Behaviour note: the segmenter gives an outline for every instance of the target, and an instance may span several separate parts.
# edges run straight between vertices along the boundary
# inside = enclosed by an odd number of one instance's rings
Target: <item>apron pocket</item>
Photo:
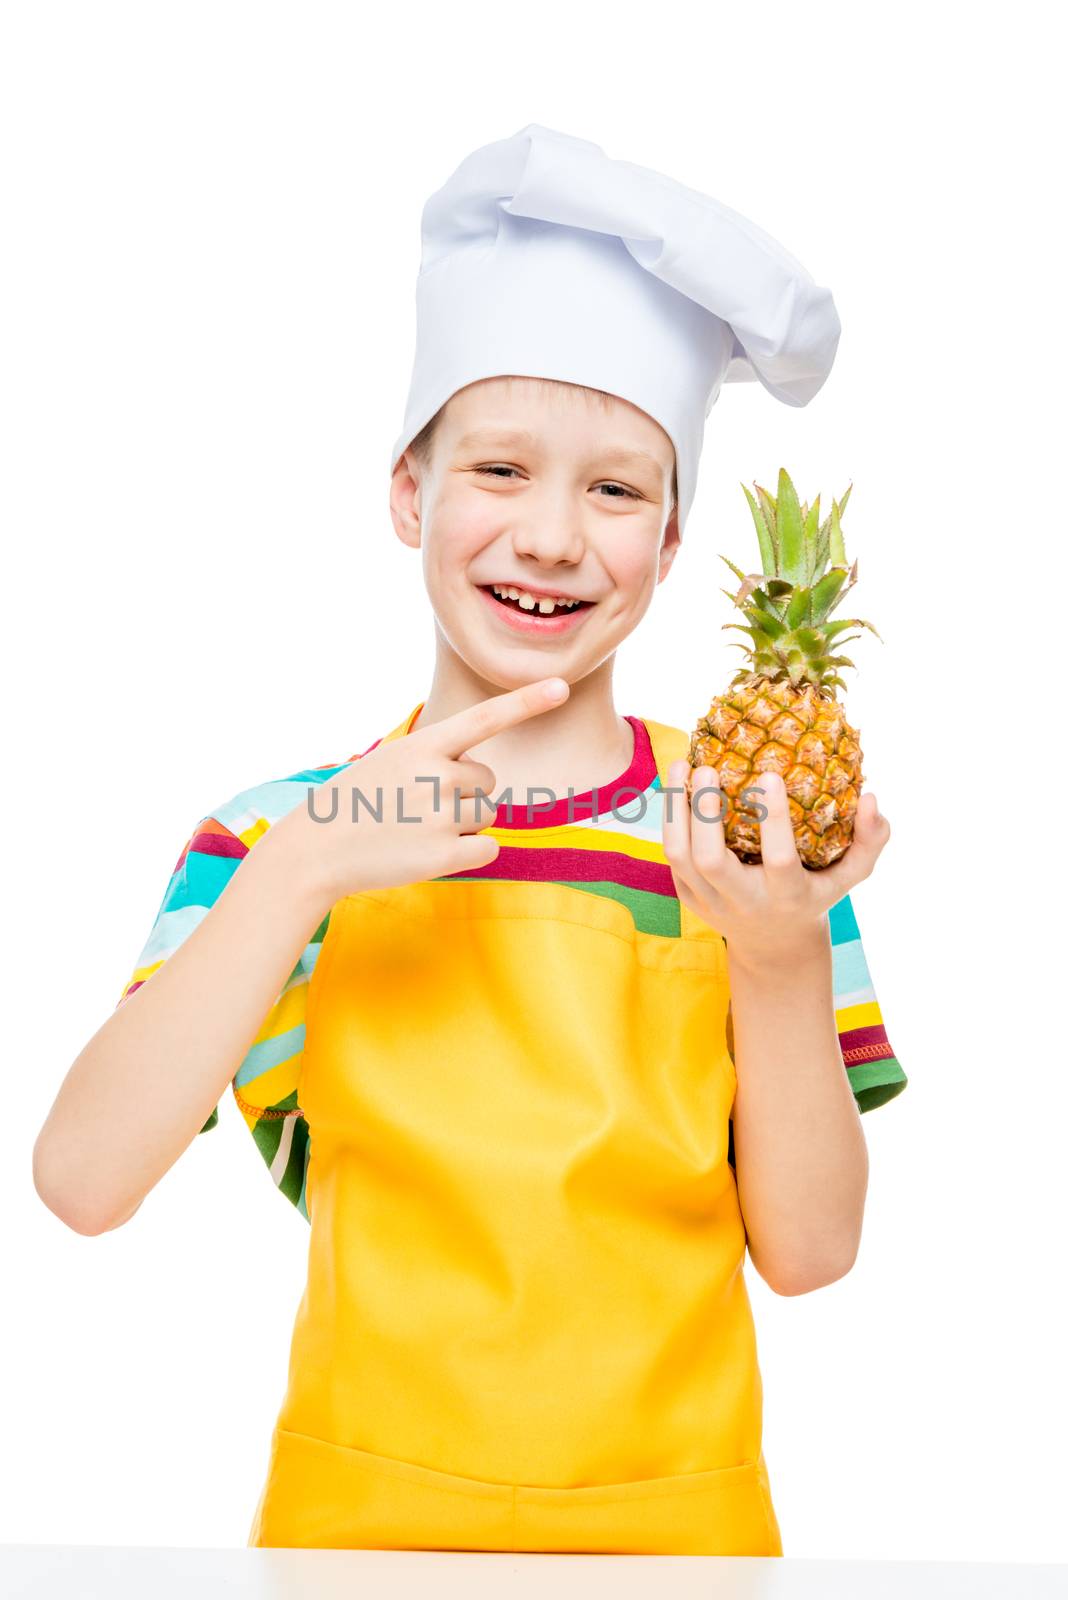
[[[278,1427],[274,1428],[268,1472],[248,1541],[251,1546],[468,1550],[509,1550],[513,1526],[513,1487],[449,1474]]]
[[[277,1427],[273,1432],[268,1472],[248,1541],[250,1546],[656,1554],[782,1555],[782,1546],[763,1461],[674,1476],[568,1488],[492,1482],[451,1474]]]

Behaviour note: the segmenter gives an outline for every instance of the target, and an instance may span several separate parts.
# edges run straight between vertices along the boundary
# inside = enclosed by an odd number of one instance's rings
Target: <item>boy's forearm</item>
[[[856,1104],[842,1058],[834,1017],[830,936],[828,929],[782,968],[744,960],[728,952],[737,1090],[732,1116],[737,1184],[752,1260],[768,1284],[783,1294],[803,1293],[839,1278],[852,1267],[859,1244],[868,1176],[867,1149]]]
[[[34,1146],[33,1179],[44,1202],[77,1232],[100,1233],[126,1220],[199,1132],[232,1079],[303,950],[329,908],[302,852],[299,836],[277,824],[253,846],[214,905],[157,972],[124,1000],[86,1045],[69,1070]]]

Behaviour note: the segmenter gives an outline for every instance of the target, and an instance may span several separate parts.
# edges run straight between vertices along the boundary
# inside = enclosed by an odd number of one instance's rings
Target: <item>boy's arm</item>
[[[285,827],[283,818],[258,839],[208,912],[158,970],[129,995],[89,1041],[69,1069],[33,1147],[33,1178],[39,1196],[58,1217],[79,1233],[98,1234],[123,1224],[196,1136],[233,1077],[308,940],[330,908],[317,866],[307,853],[307,833]]]
[[[804,1293],[834,1281],[849,1272],[858,1252],[868,1180],[868,1154],[856,1101],[843,1060],[834,1012],[830,934],[827,927],[786,965],[745,961],[727,947],[737,1087],[732,1113],[736,1179],[752,1260],[765,1281],[780,1294]]]

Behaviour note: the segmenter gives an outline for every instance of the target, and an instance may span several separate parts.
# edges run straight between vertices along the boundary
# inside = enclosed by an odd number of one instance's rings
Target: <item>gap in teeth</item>
[[[492,591],[499,596],[517,601],[522,610],[532,611],[536,608],[543,614],[551,614],[556,608],[570,610],[576,608],[581,602],[559,598],[555,599],[536,597],[525,591],[513,586],[507,587],[491,584]]]

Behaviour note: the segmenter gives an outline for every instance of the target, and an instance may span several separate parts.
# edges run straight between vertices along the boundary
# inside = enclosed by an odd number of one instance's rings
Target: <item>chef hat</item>
[[[551,378],[610,392],[634,404],[660,424],[675,445],[680,535],[694,496],[705,421],[723,382],[759,380],[775,399],[803,407],[819,392],[832,367],[841,329],[832,297],[779,243],[728,206],[651,169],[608,157],[591,142],[531,122],[514,135],[473,150],[425,204],[422,215],[422,256],[416,288],[416,348],[403,428],[392,450],[391,470],[414,438],[452,394],[478,379],[507,374]]]

